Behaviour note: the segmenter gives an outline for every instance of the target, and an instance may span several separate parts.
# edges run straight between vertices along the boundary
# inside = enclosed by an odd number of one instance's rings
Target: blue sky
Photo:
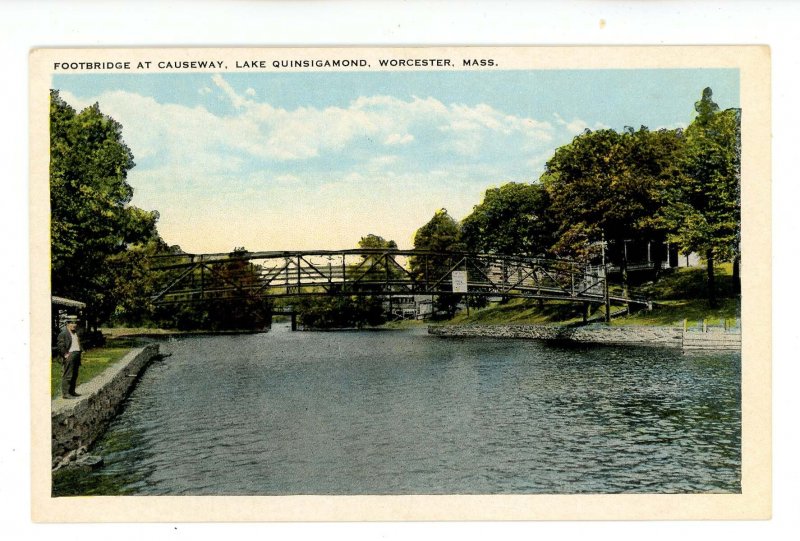
[[[159,231],[166,241],[191,252],[226,252],[239,245],[254,250],[355,248],[359,238],[371,233],[395,240],[402,247],[411,247],[414,232],[443,206],[458,220],[468,214],[487,188],[509,182],[536,182],[554,151],[585,129],[647,126],[652,129],[687,126],[694,116],[693,105],[707,85],[713,89],[715,101],[723,108],[739,106],[739,78],[737,69],[635,70],[574,70],[305,73],[104,74],[54,75],[52,84],[76,110],[98,101],[102,111],[119,121],[137,164],[129,174],[136,206],[160,212]]]

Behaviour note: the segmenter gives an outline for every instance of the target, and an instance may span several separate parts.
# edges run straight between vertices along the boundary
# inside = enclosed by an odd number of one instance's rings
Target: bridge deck
[[[153,258],[153,270],[163,274],[165,285],[152,300],[162,303],[247,297],[272,298],[317,295],[377,295],[381,296],[438,295],[454,293],[453,271],[466,272],[466,291],[460,290],[455,292],[475,296],[503,296],[596,303],[606,302],[606,277],[602,267],[581,266],[576,261],[491,254],[445,253],[410,250],[365,250],[291,252],[248,252],[228,254],[178,254]],[[609,293],[608,300],[615,303],[648,305],[648,300],[618,293]]]

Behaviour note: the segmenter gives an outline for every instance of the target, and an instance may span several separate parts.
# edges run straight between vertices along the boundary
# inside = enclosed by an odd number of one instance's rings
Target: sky
[[[705,87],[711,87],[720,108],[739,107],[739,72],[733,69],[577,70],[235,73],[64,74],[53,76],[52,87],[59,90],[63,99],[78,110],[98,101],[101,111],[123,124],[123,138],[132,151],[136,165],[127,175],[134,192],[132,205],[159,212],[158,231],[167,243],[192,253],[227,252],[238,246],[252,251],[338,249],[355,248],[360,238],[370,233],[396,241],[400,248],[412,248],[414,232],[443,207],[459,221],[480,203],[486,190],[510,182],[537,182],[554,150],[585,130],[647,126],[651,129],[686,127],[695,116],[694,105]]]

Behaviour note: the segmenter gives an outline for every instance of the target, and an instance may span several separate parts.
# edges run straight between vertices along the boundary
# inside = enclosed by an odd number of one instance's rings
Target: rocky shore
[[[433,325],[428,327],[428,334],[445,337],[483,337],[533,339],[593,344],[655,346],[662,347],[681,348],[683,343],[683,329],[678,327],[635,326],[623,327],[611,327],[603,325],[570,326],[548,325],[514,325],[510,324],[490,325]]]

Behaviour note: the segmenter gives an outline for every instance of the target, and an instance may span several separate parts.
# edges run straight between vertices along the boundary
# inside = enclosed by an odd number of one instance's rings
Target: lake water
[[[105,466],[92,473],[56,475],[54,495],[91,494],[186,495],[605,493],[677,493],[740,492],[741,449],[740,356],[731,354],[691,355],[659,348],[557,346],[535,341],[479,338],[457,339],[428,336],[424,328],[399,331],[329,332],[292,332],[280,325],[267,334],[194,337],[161,343],[161,351],[173,355],[150,365],[123,410],[91,453],[104,456]]]

